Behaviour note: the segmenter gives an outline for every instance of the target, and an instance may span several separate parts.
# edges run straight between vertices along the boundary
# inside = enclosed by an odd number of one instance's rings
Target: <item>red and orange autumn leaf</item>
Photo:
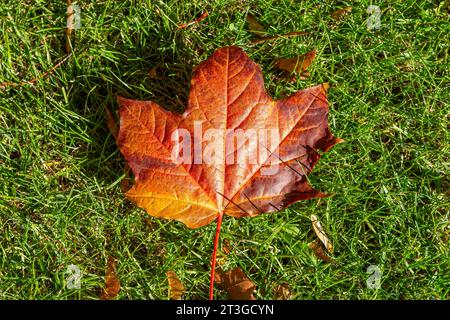
[[[181,115],[167,111],[152,101],[141,101],[118,98],[120,106],[120,127],[118,145],[135,175],[135,184],[125,195],[153,216],[178,220],[193,228],[204,226],[224,214],[236,217],[254,216],[264,212],[277,211],[296,201],[325,196],[321,192],[314,190],[307,181],[306,177],[320,157],[318,151],[326,151],[339,141],[330,132],[327,120],[329,110],[326,94],[327,85],[321,85],[302,90],[287,98],[277,101],[271,100],[264,87],[262,71],[258,65],[248,58],[242,49],[235,47],[226,47],[218,50],[207,60],[199,65],[194,71],[187,110]],[[272,147],[268,155],[258,163],[243,166],[239,163],[223,164],[191,163],[176,163],[172,157],[172,151],[175,143],[171,137],[175,130],[183,128],[194,135],[194,121],[201,121],[203,131],[213,128],[223,132],[223,140],[228,130],[265,129],[279,131],[280,144]],[[270,165],[280,165],[276,175],[261,175],[261,169]],[[204,150],[211,141],[199,141]],[[217,141],[217,149],[223,149],[224,141]],[[196,150],[190,154],[193,159]]]
[[[153,216],[181,221],[191,228],[202,227],[218,218],[218,231],[224,214],[237,217],[255,216],[265,212],[278,211],[297,201],[326,196],[310,186],[306,178],[320,157],[319,151],[325,152],[340,141],[329,130],[327,117],[329,110],[326,93],[328,86],[324,84],[302,90],[289,97],[275,101],[266,93],[261,68],[248,57],[242,49],[233,46],[219,49],[209,58],[194,69],[187,109],[182,115],[167,111],[154,102],[118,98],[120,106],[120,128],[117,142],[121,151],[132,170],[135,178],[134,186],[126,193],[127,197]],[[239,138],[252,130],[256,132],[276,132],[277,139],[268,138],[255,144]],[[187,133],[192,146],[179,153],[180,132]],[[217,161],[210,162],[200,161],[207,152]],[[215,135],[208,138],[201,133],[214,131]],[[216,252],[213,252],[213,272]],[[217,248],[218,232],[214,243]],[[248,161],[256,156],[258,161]],[[266,174],[275,168],[274,174]],[[181,156],[188,161],[179,161]],[[258,148],[266,152],[256,152]]]

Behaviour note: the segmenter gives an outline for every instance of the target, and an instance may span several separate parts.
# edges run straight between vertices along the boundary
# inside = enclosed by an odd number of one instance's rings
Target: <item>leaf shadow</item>
[[[117,96],[139,100],[153,100],[168,110],[180,113],[185,109],[189,95],[192,66],[196,64],[192,47],[187,44],[183,33],[176,30],[168,36],[162,32],[152,31],[143,37],[142,33],[129,37],[134,40],[132,44],[122,41],[121,30],[112,30],[104,44],[95,47],[81,48],[75,50],[76,59],[81,62],[78,68],[75,58],[69,64],[72,69],[72,85],[68,90],[68,100],[72,110],[86,120],[89,141],[78,142],[73,156],[82,159],[83,164],[80,169],[83,175],[93,177],[98,183],[101,196],[105,196],[120,204],[120,215],[124,216],[135,210],[135,206],[127,200],[120,189],[120,183],[125,177],[125,161],[119,151],[114,137],[108,129],[107,120],[107,110],[111,111],[117,125],[119,124]],[[86,64],[80,61],[91,59],[91,68],[83,68]],[[104,249],[113,251],[112,244]],[[173,45],[177,50],[169,50]]]

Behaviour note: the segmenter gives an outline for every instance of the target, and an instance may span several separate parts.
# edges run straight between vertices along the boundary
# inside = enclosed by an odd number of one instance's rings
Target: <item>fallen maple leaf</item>
[[[181,281],[178,278],[175,272],[169,270],[166,274],[168,279],[169,287],[169,298],[172,300],[181,300],[181,298],[184,292],[185,288]]]
[[[207,225],[217,218],[217,227],[212,258],[210,295],[212,299],[216,253],[223,214],[235,217],[247,217],[280,210],[296,201],[327,196],[309,186],[306,176],[320,158],[319,150],[324,152],[340,141],[331,134],[327,120],[329,108],[326,96],[327,85],[320,85],[302,90],[287,98],[277,101],[272,100],[265,90],[261,68],[238,47],[226,47],[218,50],[194,70],[187,110],[181,115],[168,112],[152,101],[140,101],[118,98],[120,106],[120,128],[117,144],[135,175],[135,184],[125,195],[153,216],[181,221],[191,228]],[[258,139],[260,133],[268,133],[266,139]]]
[[[115,299],[120,291],[121,286],[120,285],[120,281],[117,276],[116,273],[116,262],[114,258],[110,256],[109,255],[107,262],[107,268],[105,280],[105,287],[102,291],[101,298],[103,300],[110,300]]]
[[[256,287],[254,283],[245,275],[241,268],[236,268],[226,272],[219,268],[216,274],[215,281],[227,292],[229,300],[256,300],[253,294]]]

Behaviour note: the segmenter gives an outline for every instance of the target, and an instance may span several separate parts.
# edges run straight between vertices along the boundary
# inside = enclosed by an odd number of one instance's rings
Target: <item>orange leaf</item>
[[[115,299],[120,291],[121,286],[120,285],[120,281],[117,276],[116,273],[116,262],[114,258],[110,256],[109,255],[107,262],[107,268],[105,280],[105,287],[102,292],[101,297],[102,300],[110,300]]]
[[[219,268],[216,274],[216,282],[227,292],[229,300],[256,300],[253,294],[255,287],[254,283],[248,278],[240,268],[236,268],[226,272]]]
[[[300,74],[304,73],[311,64],[315,58],[317,50],[313,50],[309,52],[292,58],[284,58],[275,60],[275,66],[280,69],[286,71],[290,73],[295,73]]]
[[[181,115],[168,112],[152,101],[141,101],[119,98],[120,110],[120,128],[117,143],[135,176],[135,184],[125,195],[152,216],[181,221],[191,228],[201,227],[217,219],[217,225],[212,262],[210,298],[212,293],[216,256],[221,223],[224,215],[236,217],[249,217],[280,210],[297,201],[327,196],[310,186],[306,177],[320,158],[318,151],[325,152],[340,141],[331,134],[327,121],[329,109],[326,94],[328,85],[320,85],[299,91],[291,96],[277,101],[272,100],[265,90],[261,68],[238,47],[226,47],[218,50],[208,59],[195,68],[191,82],[191,88],[187,110]]]
[[[169,296],[171,300],[181,300],[181,298],[183,294],[185,289],[183,284],[182,283],[178,278],[175,272],[169,270],[166,274],[168,279],[169,285]]]
[[[277,211],[296,201],[326,196],[310,187],[306,177],[320,157],[318,151],[326,151],[339,141],[329,131],[327,119],[329,109],[326,94],[326,86],[320,85],[302,90],[287,98],[277,101],[272,100],[265,90],[261,69],[239,47],[226,47],[216,51],[211,57],[196,68],[191,81],[191,90],[187,109],[182,116],[168,112],[152,101],[141,101],[119,98],[120,110],[120,126],[118,145],[135,175],[135,184],[125,195],[153,216],[178,220],[193,228],[204,226],[224,214],[236,217],[254,216],[264,212]],[[187,148],[180,142],[190,142]],[[259,133],[267,139],[258,139]]]

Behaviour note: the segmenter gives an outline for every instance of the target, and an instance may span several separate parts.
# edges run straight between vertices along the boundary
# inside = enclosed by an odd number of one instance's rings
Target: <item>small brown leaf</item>
[[[107,268],[105,280],[105,287],[103,290],[100,298],[103,300],[111,300],[116,298],[119,292],[121,287],[120,285],[120,281],[117,276],[116,273],[116,262],[114,258],[110,256],[109,255],[107,262]]]
[[[21,155],[19,151],[15,150],[17,151],[12,151],[10,154],[10,159],[12,160],[20,158]]]
[[[333,251],[333,246],[331,242],[324,231],[319,220],[318,219],[315,215],[311,215],[311,220],[313,227],[314,231],[325,247],[328,251],[328,252],[332,253]]]
[[[151,79],[155,79],[157,76],[157,67],[150,69],[148,73],[149,78]]]
[[[292,298],[292,294],[290,291],[289,286],[287,283],[283,283],[283,284],[277,286],[275,290],[275,300],[291,300]]]
[[[185,288],[181,281],[178,278],[175,272],[169,270],[166,274],[168,279],[169,287],[169,298],[172,300],[181,300],[181,298],[185,290]]]
[[[310,75],[306,70],[311,64],[315,58],[317,50],[313,50],[311,51],[293,58],[283,58],[275,60],[275,67],[288,72],[290,74],[295,73],[303,80]],[[294,79],[295,81],[295,76]]]
[[[316,56],[317,50],[313,50],[311,51],[293,58],[285,59],[279,59],[275,61],[275,67],[280,69],[286,71],[285,77],[290,76],[289,82],[294,83],[297,81],[297,76],[301,80],[306,80],[311,74],[306,70],[311,64]]]
[[[314,253],[316,257],[328,263],[332,262],[332,260],[324,251],[322,243],[318,239],[308,244],[308,246]]]
[[[253,294],[256,287],[254,283],[248,278],[240,268],[236,268],[229,271],[225,273],[221,268],[217,268],[215,276],[215,281],[227,292],[229,300],[256,300]]]
[[[352,11],[352,7],[350,6],[331,12],[330,15],[333,19],[338,20],[342,19],[343,17]]]
[[[249,32],[250,32],[258,36],[261,36],[266,34],[267,33],[265,28],[261,25],[254,15],[250,14],[248,14],[246,18],[247,24],[248,22]]]

